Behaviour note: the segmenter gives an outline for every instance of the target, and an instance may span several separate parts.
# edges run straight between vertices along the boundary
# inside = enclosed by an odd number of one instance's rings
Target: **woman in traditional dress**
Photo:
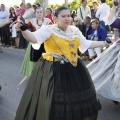
[[[46,9],[45,13],[46,11],[46,16],[45,17],[50,19],[52,24],[54,24],[54,22],[52,12],[53,12],[51,8],[46,8]]]
[[[51,20],[47,18],[44,18],[43,15],[43,9],[41,7],[37,7],[35,11],[36,17],[36,18],[31,19],[29,23],[28,24],[28,28],[30,28],[33,30],[31,31],[36,31],[38,29],[43,25],[49,25],[51,22]],[[29,77],[30,76],[33,69],[36,63],[36,61],[32,60],[30,60],[31,49],[34,49],[32,48],[31,48],[31,44],[29,44],[26,52],[24,60],[22,65],[21,72],[22,74]],[[42,43],[41,48],[39,44],[38,47],[40,53],[39,54],[39,59],[41,56],[43,51],[44,52],[45,52],[44,48],[44,44],[43,45]]]
[[[19,22],[16,28],[17,30],[21,30],[24,37],[30,42],[34,45],[39,43],[41,45],[44,41],[44,45],[46,53],[43,53],[41,58],[40,58],[35,66],[31,75],[29,81],[17,110],[15,120],[97,120],[98,111],[102,108],[99,101],[96,97],[95,89],[91,78],[88,71],[82,61],[77,54],[78,47],[83,54],[88,48],[92,48],[109,45],[106,41],[90,41],[85,39],[85,38],[79,30],[79,29],[74,26],[70,26],[70,12],[67,7],[60,6],[62,7],[57,8],[55,12],[55,16],[56,24],[47,26],[47,25],[43,26],[35,32],[31,33],[30,31],[26,30],[27,28]]]
[[[120,102],[120,40],[116,40],[118,41],[116,42],[112,45],[106,50],[98,57],[92,62],[87,66],[88,69],[92,77],[93,81],[95,85],[96,90],[98,94],[102,95],[102,96],[111,100],[118,101]],[[107,17],[104,18],[106,25],[111,25],[111,27],[120,29],[120,18],[116,18],[115,16],[116,8],[116,7],[113,3],[113,7],[110,13]],[[116,104],[118,103],[116,102],[115,102]]]

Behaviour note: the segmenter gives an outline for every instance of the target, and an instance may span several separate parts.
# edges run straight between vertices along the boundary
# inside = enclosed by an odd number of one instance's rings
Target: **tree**
[[[73,1],[68,3],[68,8],[71,10],[77,10],[78,7],[81,6],[81,0],[73,0]],[[42,4],[43,2],[41,1],[43,1],[47,2],[46,6],[47,8],[47,5],[53,9],[54,9],[60,6],[59,4],[53,5],[48,5],[48,0],[36,0],[36,3],[38,3]],[[88,0],[88,6],[90,6],[92,8],[93,7],[92,2],[94,0]],[[112,0],[107,0],[107,4],[111,5],[109,6],[112,7]],[[65,0],[67,4],[68,1],[69,0]],[[65,2],[64,4],[61,5],[66,6]],[[100,0],[97,1],[100,3]]]

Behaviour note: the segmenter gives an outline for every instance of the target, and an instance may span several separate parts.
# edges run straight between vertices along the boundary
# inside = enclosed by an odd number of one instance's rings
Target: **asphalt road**
[[[0,120],[14,120],[15,113],[21,97],[28,81],[28,79],[24,80],[24,75],[23,77],[20,73],[20,70],[24,56],[25,52],[25,50],[20,50],[12,48],[4,48],[3,51],[3,53],[0,53],[0,84],[2,85],[2,89],[0,92]],[[98,120],[120,120],[120,105],[116,106],[113,102],[104,98],[99,95],[98,96],[99,100],[100,99],[102,105],[102,109],[99,113]],[[21,83],[22,79],[24,81]]]

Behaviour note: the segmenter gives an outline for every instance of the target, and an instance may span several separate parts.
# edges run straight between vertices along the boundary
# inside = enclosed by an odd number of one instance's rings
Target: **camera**
[[[118,1],[114,1],[114,5],[117,6],[119,5],[119,2]]]
[[[105,41],[108,43],[112,43],[112,40],[111,42],[110,38],[107,37]]]

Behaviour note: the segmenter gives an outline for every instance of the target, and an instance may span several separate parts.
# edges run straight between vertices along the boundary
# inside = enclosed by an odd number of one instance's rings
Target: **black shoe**
[[[1,85],[0,87],[0,91],[2,89]]]
[[[117,101],[113,101],[114,104],[117,105],[120,103]]]

